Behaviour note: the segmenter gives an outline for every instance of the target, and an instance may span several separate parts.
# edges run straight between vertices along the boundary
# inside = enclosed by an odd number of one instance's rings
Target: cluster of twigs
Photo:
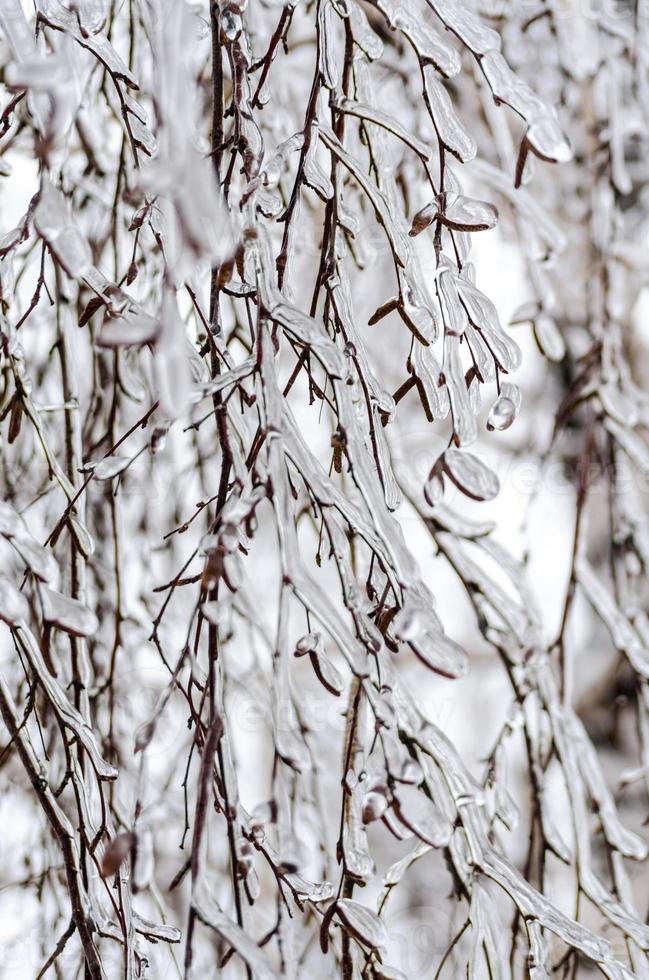
[[[31,21],[18,0],[0,3],[3,61],[0,168],[26,198],[26,211],[0,241],[2,466],[0,616],[3,621],[0,707],[6,731],[0,767],[12,775],[11,804],[39,829],[19,887],[24,902],[33,888],[41,912],[43,960],[34,973],[99,978],[181,975],[399,977],[387,911],[416,875],[431,919],[450,908],[430,976],[572,977],[593,967],[609,978],[648,976],[649,931],[636,907],[625,861],[646,858],[645,841],[624,827],[574,694],[575,648],[569,631],[575,596],[582,591],[602,619],[617,653],[612,696],[623,682],[638,721],[640,764],[629,780],[647,781],[649,622],[643,609],[647,526],[624,471],[649,472],[646,400],[633,383],[628,362],[631,312],[644,278],[629,246],[645,169],[632,155],[623,106],[645,113],[647,24],[632,9],[589,18],[598,46],[593,63],[577,66],[570,58],[564,8],[478,10],[458,0],[326,0],[189,3],[37,0]],[[499,477],[469,448],[479,433],[508,430],[518,415],[520,350],[477,281],[469,256],[473,235],[495,228],[499,211],[519,240],[536,300],[514,318],[531,324],[542,353],[561,364],[563,392],[550,449],[577,460],[574,548],[559,637],[549,641],[520,563],[499,545],[492,525],[450,509],[449,489],[476,503],[497,497]],[[467,593],[480,631],[506,671],[513,699],[481,780],[426,710],[412,685],[464,677],[470,657],[447,633],[395,514],[405,501]],[[405,412],[446,441],[423,485],[391,464]],[[502,835],[517,819],[505,761],[518,738],[525,744],[530,847],[521,869]],[[591,480],[600,466],[608,481],[610,534],[588,533]],[[569,878],[569,910],[555,886],[559,863]],[[552,104],[574,125],[572,153]],[[490,200],[468,197],[459,181],[466,163],[467,181]],[[609,548],[612,585],[595,568]]]

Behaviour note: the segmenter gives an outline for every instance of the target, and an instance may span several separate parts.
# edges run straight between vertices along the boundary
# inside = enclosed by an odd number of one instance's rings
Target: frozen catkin
[[[649,413],[640,323],[646,282],[649,18],[643,4],[423,0],[0,0],[0,788],[0,901],[18,977],[357,978],[649,977],[644,821],[649,787],[649,620],[647,612]],[[515,515],[507,465],[532,459],[541,477]],[[531,530],[538,501],[568,528],[563,543]],[[529,579],[541,561],[560,594],[553,608]],[[477,702],[467,692],[490,671]],[[433,706],[452,702],[453,723]]]

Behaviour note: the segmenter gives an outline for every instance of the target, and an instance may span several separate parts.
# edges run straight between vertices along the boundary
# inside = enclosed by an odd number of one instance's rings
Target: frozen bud
[[[410,237],[415,237],[429,227],[436,218],[438,214],[437,200],[433,200],[426,205],[414,216],[409,233]]]
[[[137,733],[135,743],[135,752],[137,753],[143,751],[147,748],[153,737],[155,732],[155,723],[151,721],[140,727]]]
[[[325,654],[321,633],[309,633],[299,639],[293,655],[298,658],[308,655],[317,678],[328,691],[335,696],[339,696],[344,689],[344,681],[339,672]]]
[[[322,638],[320,633],[308,633],[303,636],[297,641],[294,656],[301,657],[307,654],[320,652],[322,648]]]
[[[367,824],[381,818],[387,809],[389,804],[387,786],[379,785],[372,788],[364,797],[362,809],[362,815],[363,823]]]
[[[150,450],[152,455],[155,455],[160,452],[165,448],[170,425],[170,423],[156,425],[152,433],[150,443]]]
[[[269,800],[259,804],[254,808],[251,814],[251,827],[254,834],[263,836],[265,825],[275,823],[277,818],[277,807],[274,800]]]
[[[304,842],[294,836],[290,841],[287,841],[280,851],[278,858],[278,866],[282,874],[294,874],[298,873],[305,868],[309,860],[309,855],[308,850]]]
[[[254,866],[254,849],[250,842],[242,838],[237,841],[236,849],[237,857],[237,873],[240,878],[246,878]]]
[[[124,832],[117,835],[107,846],[101,862],[101,873],[103,877],[109,877],[116,874],[122,864],[129,855],[133,847],[135,840],[133,832]]]

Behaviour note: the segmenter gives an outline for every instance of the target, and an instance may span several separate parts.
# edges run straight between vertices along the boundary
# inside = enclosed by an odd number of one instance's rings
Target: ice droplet
[[[489,414],[487,425],[489,431],[497,430],[502,431],[510,427],[514,420],[515,416],[515,406],[511,399],[501,395],[494,404]]]
[[[508,429],[514,421],[520,408],[521,400],[520,391],[516,385],[510,383],[506,383],[501,386],[501,392],[490,412],[487,422],[487,429],[490,431],[497,430],[502,431]]]

